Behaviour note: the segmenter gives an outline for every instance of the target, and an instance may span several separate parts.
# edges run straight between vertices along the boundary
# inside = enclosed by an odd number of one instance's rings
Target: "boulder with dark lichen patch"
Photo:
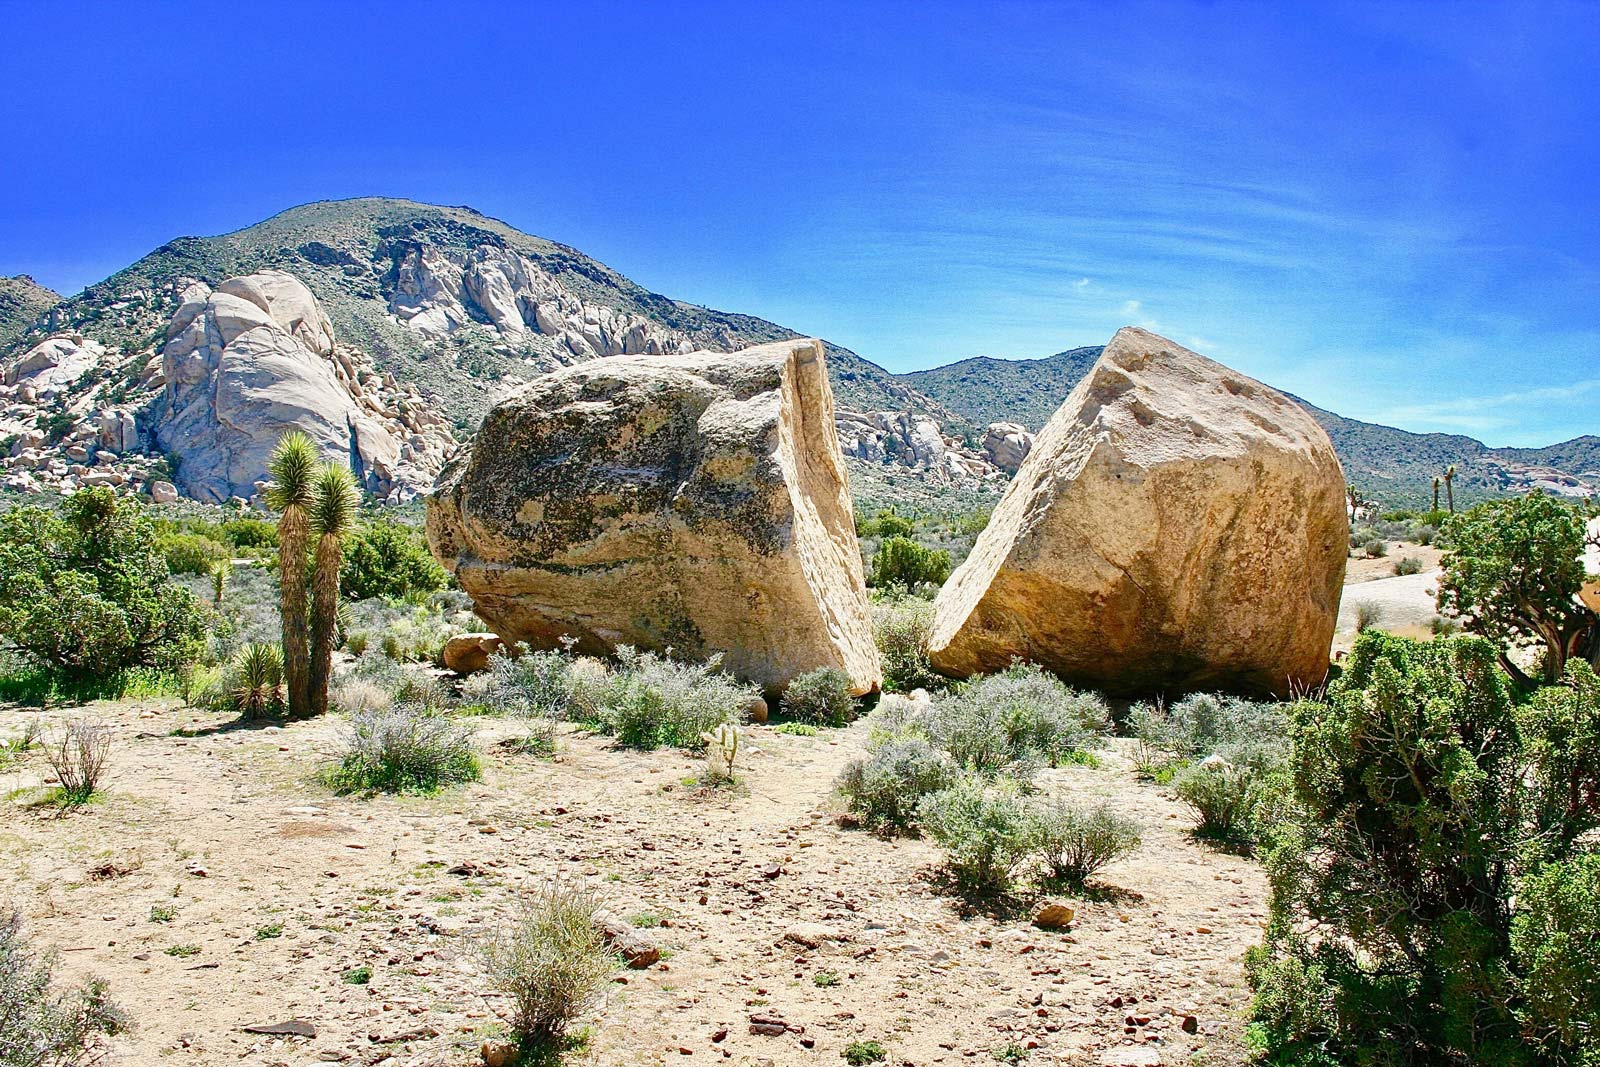
[[[477,612],[505,641],[549,648],[569,636],[581,651],[603,655],[622,644],[697,659],[721,652],[726,670],[775,691],[804,671],[827,666],[844,670],[857,694],[877,690],[880,678],[848,484],[834,428],[833,402],[820,342],[794,339],[737,352],[606,358],[572,366],[535,380],[492,409],[471,445],[447,465],[427,506],[427,530],[433,550],[475,602]]]

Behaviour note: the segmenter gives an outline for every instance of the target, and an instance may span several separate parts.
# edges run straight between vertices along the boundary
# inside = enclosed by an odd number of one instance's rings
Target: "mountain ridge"
[[[377,367],[421,388],[461,432],[471,432],[488,405],[515,382],[588,357],[704,347],[723,350],[803,335],[756,316],[718,310],[655,293],[569,245],[527,233],[470,207],[432,205],[400,198],[362,197],[309,202],[223,235],[176,237],[116,273],[65,299],[26,278],[0,279],[0,361],[64,330],[106,347],[111,402],[123,401],[160,350],[183,283],[194,279],[214,286],[227,278],[265,269],[285,270],[303,281],[326,309],[340,340],[368,352]],[[953,445],[972,444],[990,422],[1014,422],[1036,431],[1098,358],[1100,346],[1076,347],[1039,359],[1008,360],[981,356],[897,375],[837,344],[824,342],[840,409],[906,412],[908,425],[934,421]],[[1432,478],[1454,463],[1458,501],[1542,486],[1574,494],[1600,483],[1600,438],[1582,437],[1538,448],[1494,448],[1464,435],[1422,434],[1350,419],[1295,397],[1327,429],[1356,487],[1391,504],[1429,504]]]

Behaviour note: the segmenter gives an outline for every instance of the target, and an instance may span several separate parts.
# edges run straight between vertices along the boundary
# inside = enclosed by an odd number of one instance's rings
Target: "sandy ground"
[[[1181,808],[1157,786],[1135,780],[1123,741],[1097,767],[1046,772],[1050,790],[1107,802],[1145,825],[1145,847],[1106,871],[1069,932],[1045,932],[1028,923],[1026,899],[976,912],[943,888],[929,843],[883,840],[837,824],[828,805],[834,775],[865,741],[865,724],[803,738],[754,727],[743,790],[705,795],[682,784],[701,764],[682,752],[623,752],[601,738],[565,734],[557,762],[507,755],[496,743],[520,729],[516,723],[478,719],[486,780],[430,798],[336,798],[316,778],[335,745],[336,721],[254,729],[163,701],[90,707],[117,735],[105,799],[67,816],[27,800],[44,767],[37,753],[0,778],[10,794],[0,835],[0,897],[20,905],[35,938],[60,950],[64,974],[105,976],[138,1028],[112,1046],[114,1064],[470,1064],[506,1006],[484,982],[473,941],[505,914],[521,889],[555,873],[588,880],[615,912],[661,916],[666,958],[650,970],[619,972],[578,1062],[633,1065],[712,1061],[754,1065],[835,1064],[850,1041],[881,1040],[892,1064],[997,1063],[994,1052],[1014,1042],[1030,1063],[1238,1063],[1245,990],[1240,959],[1264,923],[1266,886],[1256,863],[1194,842]],[[257,1036],[243,1027],[298,1018],[316,1027],[312,1038]],[[750,1034],[752,1013],[777,1014],[797,1029],[778,1038]],[[820,923],[832,935],[813,950],[784,937],[797,923]],[[348,984],[343,975],[370,966],[370,984]],[[28,714],[0,709],[0,730]],[[174,909],[170,922],[153,921],[152,908]]]
[[[1381,557],[1368,557],[1359,552],[1348,559],[1346,571],[1346,585],[1395,577],[1395,565],[1403,558],[1414,558],[1420,562],[1424,571],[1440,568],[1443,553],[1438,547],[1404,542],[1386,542],[1387,554]]]

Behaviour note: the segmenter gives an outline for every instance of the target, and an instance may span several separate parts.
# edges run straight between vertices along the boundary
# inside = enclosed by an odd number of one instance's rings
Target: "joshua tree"
[[[350,471],[341,465],[330,463],[322,466],[315,483],[314,499],[310,511],[310,526],[317,537],[313,576],[313,599],[311,611],[310,714],[326,714],[331,673],[331,659],[338,619],[342,539],[354,525],[357,501],[356,489]]]
[[[1439,509],[1439,498],[1442,481],[1439,476],[1434,476],[1432,483],[1432,511],[1436,513]]]
[[[1356,517],[1361,501],[1359,490],[1352,484],[1347,485],[1347,494],[1350,513],[1353,522]]]
[[[269,462],[270,483],[266,495],[270,507],[279,512],[279,576],[282,626],[282,651],[290,717],[310,714],[310,684],[307,621],[307,585],[306,562],[310,510],[318,461],[317,449],[310,439],[298,430],[282,435]]]
[[[1443,477],[1449,511],[1454,514],[1453,489],[1453,482],[1457,472],[1457,466],[1453,464],[1446,467]]]

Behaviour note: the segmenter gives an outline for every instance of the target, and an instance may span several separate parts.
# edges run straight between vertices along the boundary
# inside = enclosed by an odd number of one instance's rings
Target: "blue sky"
[[[654,290],[825,336],[897,371],[981,354],[1022,359],[1105,340],[1120,325],[1137,322],[1342,414],[1417,429],[1467,432],[1496,444],[1543,444],[1600,428],[1600,90],[1600,9],[1592,4],[559,4],[97,5],[0,1],[8,57],[0,67],[0,274],[24,272],[67,292],[99,279],[177,235],[228,232],[306,200],[377,194],[469,206],[592,254]]]

